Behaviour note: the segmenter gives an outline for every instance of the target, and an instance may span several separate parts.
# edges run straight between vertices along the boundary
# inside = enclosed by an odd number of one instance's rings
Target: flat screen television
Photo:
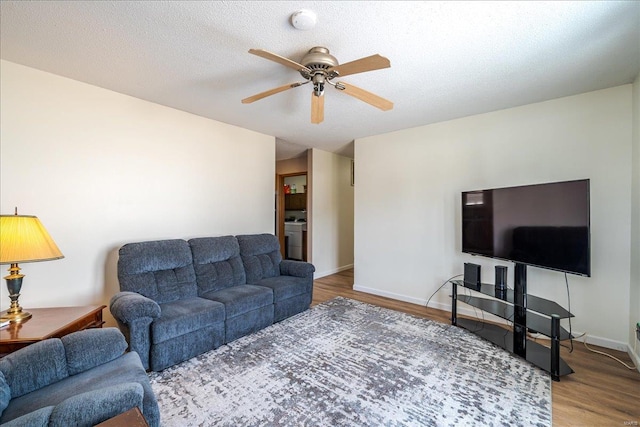
[[[590,253],[590,183],[588,179],[462,192],[462,252],[590,277],[591,264]]]

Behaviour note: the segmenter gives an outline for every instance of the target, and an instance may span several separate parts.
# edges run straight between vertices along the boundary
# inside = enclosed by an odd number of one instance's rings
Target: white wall
[[[306,173],[308,169],[308,157],[306,151],[304,155],[299,157],[290,159],[280,160],[276,162],[276,174],[282,175],[303,172],[301,173]]]
[[[568,275],[574,331],[586,331],[593,343],[626,350],[629,334],[631,196],[631,117],[632,85],[618,87],[362,139],[355,141],[356,164],[355,225],[355,289],[422,304],[450,277],[462,273],[463,262],[473,262],[483,265],[483,281],[491,283],[493,279],[493,266],[505,263],[461,253],[461,191],[586,178],[591,178],[592,278]],[[568,302],[564,277],[562,273],[528,267],[528,289],[531,294],[555,300],[566,307]],[[431,306],[450,308],[449,285],[431,300]],[[509,268],[509,285],[513,287],[513,263],[506,263]]]
[[[63,260],[20,264],[25,277],[20,302],[23,307],[65,306],[104,303],[119,290],[116,274],[117,252],[122,244],[134,241],[274,231],[273,179],[275,172],[275,138],[193,115],[9,62],[1,61],[0,207],[2,214],[11,214],[15,205],[20,213],[38,215],[65,256]],[[0,305],[4,311],[10,305],[4,280],[0,290]],[[108,323],[114,322],[106,309]]]
[[[343,156],[316,149],[312,149],[310,153],[311,159],[310,173],[308,177],[310,186],[311,204],[308,215],[309,225],[312,229],[311,238],[311,261],[316,268],[315,279],[353,267],[354,251],[353,237],[354,229],[354,188],[351,184],[351,159]]]
[[[633,355],[637,369],[640,371],[640,342],[636,342],[636,336],[635,329],[637,322],[640,322],[640,74],[636,77],[633,87],[633,148],[632,161],[633,167],[632,190],[632,203],[631,250],[631,289],[629,327],[629,350],[631,353],[635,343],[636,353]]]

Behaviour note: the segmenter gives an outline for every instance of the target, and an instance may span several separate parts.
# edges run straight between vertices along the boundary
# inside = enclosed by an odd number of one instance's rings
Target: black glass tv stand
[[[554,381],[559,381],[560,377],[574,372],[560,357],[560,341],[573,338],[568,331],[560,325],[560,319],[575,317],[555,302],[527,294],[526,289],[526,264],[515,263],[514,290],[509,289],[502,291],[489,284],[482,284],[479,288],[473,289],[465,286],[462,280],[452,280],[452,310],[451,321],[453,325],[462,327],[516,355],[521,357],[549,373]],[[513,323],[511,330],[479,319],[457,318],[457,302],[460,301]],[[527,332],[545,334],[550,340],[550,348],[528,339]],[[472,296],[458,292],[458,287],[472,290]],[[473,292],[480,294],[480,296],[473,296]],[[482,295],[490,296],[491,298],[482,297]]]

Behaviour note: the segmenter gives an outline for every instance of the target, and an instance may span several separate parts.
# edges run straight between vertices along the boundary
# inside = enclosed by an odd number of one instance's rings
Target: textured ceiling
[[[624,84],[632,82],[640,70],[640,1],[465,2],[305,1],[45,1],[41,2],[1,1],[1,58],[129,95],[277,137],[277,158],[294,157],[302,147],[312,147],[352,156],[354,139]],[[241,99],[301,79],[297,71],[248,53],[249,48],[263,49],[297,61],[313,46],[326,46],[341,64],[377,53],[390,59],[391,68],[347,76],[342,79],[394,102],[394,110],[384,112],[330,87],[325,92],[325,121],[318,125],[310,124],[311,85],[295,88],[249,104],[241,104]],[[319,17],[316,27],[307,31],[296,30],[289,22],[290,14],[300,9],[312,9]]]

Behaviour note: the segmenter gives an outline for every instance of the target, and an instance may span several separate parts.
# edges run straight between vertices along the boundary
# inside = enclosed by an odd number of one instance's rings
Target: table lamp
[[[22,310],[18,302],[24,274],[20,274],[18,263],[35,262],[59,259],[64,257],[55,243],[37,217],[26,215],[17,215],[17,207],[14,215],[0,215],[0,264],[10,264],[9,275],[4,277],[6,281],[11,304],[9,309],[0,315],[0,321],[8,320],[12,323],[18,323],[31,318],[32,314]]]

